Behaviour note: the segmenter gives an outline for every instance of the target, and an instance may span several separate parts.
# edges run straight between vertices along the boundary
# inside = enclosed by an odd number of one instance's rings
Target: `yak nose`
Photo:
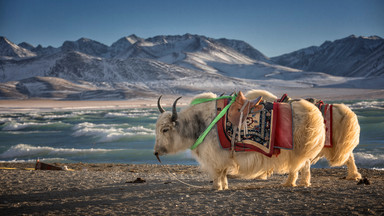
[[[160,163],[162,163],[159,157],[159,153],[157,152],[154,153],[154,154]]]

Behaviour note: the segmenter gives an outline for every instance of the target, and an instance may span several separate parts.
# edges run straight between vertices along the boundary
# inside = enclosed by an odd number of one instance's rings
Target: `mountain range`
[[[65,41],[59,48],[36,46],[24,42],[17,45],[4,37],[0,37],[0,98],[32,98],[87,99],[124,99],[136,97],[144,97],[162,94],[192,94],[204,91],[225,92],[255,88],[313,87],[340,86],[344,87],[381,88],[377,80],[383,80],[384,74],[384,40],[378,36],[366,37],[351,36],[332,42],[328,41],[318,47],[310,47],[280,56],[269,58],[243,40],[215,39],[199,35],[186,34],[171,36],[158,36],[145,39],[134,35],[121,38],[110,46],[85,38],[74,41]],[[376,81],[374,86],[369,81]]]
[[[384,75],[384,40],[378,36],[364,37],[357,37],[354,35],[332,42],[326,41],[320,46],[314,46],[272,58],[272,60],[278,64],[307,71],[319,71],[334,75],[344,76],[363,77],[380,76]]]

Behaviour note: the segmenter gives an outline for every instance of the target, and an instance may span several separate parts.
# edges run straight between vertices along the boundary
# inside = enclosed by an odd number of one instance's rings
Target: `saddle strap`
[[[237,130],[236,126],[234,126],[234,133],[232,134],[231,141],[231,155],[233,158],[233,154],[235,150],[235,141],[236,137],[235,139],[236,133],[235,131]]]
[[[239,137],[238,135],[238,139],[239,143],[241,141],[240,136],[241,131],[242,127],[243,124],[244,126],[244,135],[248,133],[247,130],[247,125],[246,123],[247,119],[246,117],[244,121],[242,121],[244,115],[244,111],[247,106],[248,106],[246,114],[247,115],[249,111],[250,103],[249,101],[246,101],[243,105],[241,109],[240,110],[240,115],[238,131]]]
[[[208,98],[210,99],[200,98],[196,99],[191,102],[193,105],[210,101],[224,99],[231,99],[231,100],[227,106],[217,115],[211,123],[206,129],[198,138],[196,141],[190,148],[192,150],[196,149],[198,146],[198,145],[202,143],[206,136],[214,126],[225,114],[228,110],[229,108],[234,102],[237,96],[237,94],[233,95],[235,96],[224,96],[217,98]]]

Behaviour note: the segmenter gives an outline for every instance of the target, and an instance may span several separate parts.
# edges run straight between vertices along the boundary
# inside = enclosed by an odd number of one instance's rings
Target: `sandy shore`
[[[0,167],[17,167],[12,170],[0,169],[0,215],[172,215],[322,215],[384,215],[384,171],[360,169],[361,174],[369,179],[370,185],[362,184],[340,178],[346,174],[346,169],[312,169],[312,186],[308,188],[300,187],[285,187],[279,186],[287,176],[281,175],[274,175],[268,180],[251,180],[229,179],[229,190],[223,191],[216,191],[211,189],[211,182],[207,175],[199,170],[197,166],[171,165],[166,166],[156,165],[105,164],[65,164],[74,171],[64,171],[24,170],[24,168],[34,167],[34,164],[22,163],[0,163]],[[133,183],[138,177],[146,181],[142,183]],[[179,179],[187,184],[184,184],[175,179],[170,173],[174,174]]]

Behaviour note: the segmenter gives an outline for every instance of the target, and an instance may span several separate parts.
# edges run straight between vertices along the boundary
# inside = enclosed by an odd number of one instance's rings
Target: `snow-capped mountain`
[[[181,36],[159,36],[143,39],[133,35],[119,39],[109,47],[93,40],[82,38],[76,41],[65,41],[61,47],[57,48],[49,47],[44,49],[40,46],[31,49],[36,58],[21,59],[17,61],[5,61],[2,67],[3,73],[0,77],[1,82],[18,80],[36,76],[49,76],[60,77],[75,81],[79,79],[96,81],[100,82],[107,81],[114,82],[127,81],[127,77],[115,76],[110,74],[119,74],[121,69],[126,71],[129,65],[124,68],[117,66],[130,59],[142,59],[141,67],[145,69],[147,65],[162,63],[167,64],[167,68],[173,68],[178,67],[192,75],[197,73],[201,73],[222,76],[228,76],[238,78],[263,79],[267,77],[271,78],[276,74],[288,72],[301,72],[294,69],[279,66],[272,62],[260,52],[244,42],[235,40],[222,39],[218,40],[198,35],[185,34]],[[134,73],[143,74],[143,70],[137,69]]]
[[[378,47],[369,55],[364,60],[366,61],[361,61],[357,64],[355,69],[349,74],[352,76],[364,76],[368,77],[383,76],[384,74],[384,43],[383,43]]]
[[[103,57],[107,57],[108,55],[109,48],[108,46],[96,41],[86,38],[80,38],[79,40],[75,41],[65,41],[61,47],[61,51],[63,52],[76,51],[81,52],[88,55]]]
[[[272,77],[277,73],[282,73],[295,71],[298,72],[300,71],[277,65],[271,61],[259,51],[248,44],[244,42],[236,40],[218,39],[219,40],[197,35],[186,34],[181,36],[158,36],[146,39],[137,40],[135,44],[129,46],[124,52],[117,54],[115,58],[123,59],[130,58],[142,58],[151,59],[178,66],[212,74],[216,74],[239,78],[258,79],[263,79],[268,76]]]
[[[129,35],[131,36],[124,37],[115,42],[111,45],[109,50],[110,52],[110,56],[113,57],[120,55],[124,56],[124,54],[128,52],[128,51],[132,46],[134,44],[139,41],[142,41],[143,39],[138,37],[135,35]]]
[[[350,78],[335,76],[320,72],[309,72],[280,65],[275,63],[259,51],[243,41],[224,39],[215,39],[199,35],[186,34],[171,36],[158,36],[145,39],[132,35],[120,39],[109,46],[90,39],[82,38],[76,41],[65,41],[62,46],[57,48],[51,47],[33,46],[25,42],[17,45],[4,38],[0,39],[0,97],[53,97],[77,99],[90,99],[94,98],[119,99],[136,96],[164,94],[185,94],[206,91],[221,92],[231,92],[240,89],[245,90],[262,86],[287,87],[307,87],[336,85],[355,86],[363,78]],[[360,67],[369,68],[372,75],[376,74],[377,66],[369,64]],[[306,48],[305,53],[317,53],[319,48],[313,46],[310,50]],[[377,49],[370,56],[383,56]],[[381,65],[382,58],[377,58],[377,64]]]
[[[282,65],[307,71],[317,71],[340,76],[366,77],[375,76],[380,76],[384,75],[384,39],[377,36],[365,37],[357,37],[351,34],[351,36],[338,40],[332,42],[328,41],[324,42],[320,47],[314,46],[298,50],[294,52],[271,58],[275,63]]]
[[[257,50],[247,43],[243,41],[237,40],[231,40],[224,38],[220,38],[222,39],[218,39],[217,41],[222,44],[232,48],[236,51],[245,55],[252,59],[259,60],[257,61],[262,61],[266,62],[271,63],[270,59],[264,55],[264,54]]]
[[[35,47],[32,45],[26,42],[21,42],[23,43],[18,44],[18,46],[26,49],[30,51],[32,51]]]
[[[62,50],[59,48],[55,48],[51,46],[46,47],[42,47],[42,45],[38,45],[38,46],[32,49],[31,51],[35,53],[38,56],[48,56],[59,52]]]
[[[8,40],[7,38],[3,37],[0,36],[0,59],[12,59],[16,58],[16,59],[33,57],[37,55],[29,50],[19,46]]]

